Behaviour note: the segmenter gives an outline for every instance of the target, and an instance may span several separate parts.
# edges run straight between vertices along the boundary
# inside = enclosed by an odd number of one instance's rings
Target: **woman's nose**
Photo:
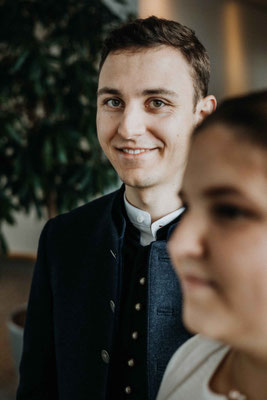
[[[195,216],[186,213],[182,219],[179,224],[175,229],[171,237],[168,247],[171,256],[173,260],[183,259],[188,258],[201,258],[206,251],[205,230],[205,222]]]

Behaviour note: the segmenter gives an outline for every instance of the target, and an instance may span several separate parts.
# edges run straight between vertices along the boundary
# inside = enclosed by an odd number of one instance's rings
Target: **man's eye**
[[[112,99],[108,99],[103,103],[106,105],[107,105],[112,108],[117,108],[121,106],[121,101],[119,99],[113,98]]]
[[[151,100],[149,105],[151,106],[149,107],[156,109],[164,107],[167,104],[161,100],[157,99],[152,99],[154,100]]]

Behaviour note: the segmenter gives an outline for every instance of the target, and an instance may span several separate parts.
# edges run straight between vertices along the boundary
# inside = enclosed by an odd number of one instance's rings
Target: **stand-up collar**
[[[142,246],[145,246],[156,240],[157,240],[157,231],[164,226],[165,226],[175,219],[180,215],[181,215],[185,208],[182,207],[175,211],[167,215],[152,223],[151,222],[151,217],[149,213],[137,208],[129,203],[124,192],[124,201],[126,212],[130,221],[140,232],[140,242]]]

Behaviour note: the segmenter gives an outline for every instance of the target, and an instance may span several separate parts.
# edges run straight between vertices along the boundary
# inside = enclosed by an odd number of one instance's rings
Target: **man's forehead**
[[[159,45],[148,47],[133,47],[111,51],[107,56],[102,66],[101,70],[99,74],[100,75],[103,68],[108,64],[108,69],[112,66],[117,67],[117,63],[125,62],[135,59],[145,63],[147,59],[148,60],[159,63],[163,66],[165,59],[172,60],[172,62],[178,62],[183,63],[185,67],[191,69],[191,67],[184,55],[179,49],[172,46],[164,45],[159,44]]]
[[[132,46],[128,48],[124,48],[110,51],[107,56],[106,59],[108,59],[108,57],[119,55],[124,55],[129,56],[139,54],[149,54],[156,53],[162,50],[169,49],[171,50],[175,53],[173,54],[177,53],[182,55],[182,53],[179,49],[174,47],[174,46],[163,44],[158,43],[152,46],[148,46],[144,47],[140,46]]]
[[[109,87],[113,89],[117,89],[121,91],[132,84],[136,90],[150,92],[153,94],[160,91],[163,94],[173,95],[184,86],[193,85],[191,73],[191,69],[184,57],[176,50],[169,46],[165,46],[159,53],[159,48],[155,49],[147,49],[141,52],[128,54],[125,52],[116,54],[112,53],[108,56],[99,75],[99,90],[103,87]]]

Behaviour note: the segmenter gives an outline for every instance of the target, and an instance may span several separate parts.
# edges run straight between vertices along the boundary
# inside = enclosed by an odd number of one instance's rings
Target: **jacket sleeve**
[[[24,335],[23,352],[20,367],[20,376],[19,385],[17,393],[17,400],[54,400],[58,399],[57,381],[56,362],[54,340],[53,315],[53,303],[48,258],[48,239],[51,234],[51,220],[46,225],[40,237],[37,260],[35,267],[28,305]]]

